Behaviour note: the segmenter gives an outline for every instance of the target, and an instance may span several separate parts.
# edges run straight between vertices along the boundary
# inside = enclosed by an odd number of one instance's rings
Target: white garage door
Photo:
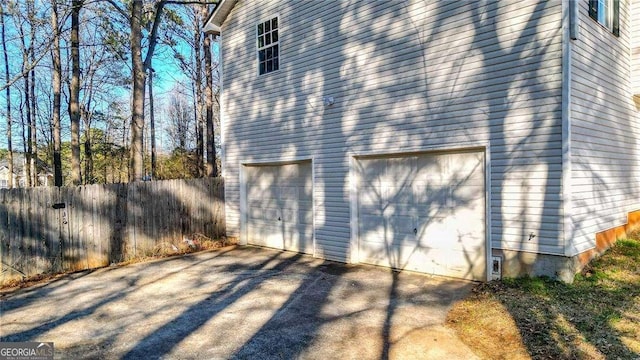
[[[247,196],[247,227],[248,243],[263,246],[305,253],[313,255],[312,210],[312,183],[311,162],[293,164],[261,166],[245,166],[245,173]]]
[[[486,280],[485,189],[484,156],[483,152],[466,152],[378,158],[363,158],[358,160],[358,208],[359,256],[361,262],[465,279]]]

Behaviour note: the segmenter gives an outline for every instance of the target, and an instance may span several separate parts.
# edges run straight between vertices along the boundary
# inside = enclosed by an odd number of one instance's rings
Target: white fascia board
[[[204,33],[218,35],[221,33],[221,29],[222,25],[231,11],[237,3],[237,0],[221,0],[216,6],[205,23],[203,29]]]

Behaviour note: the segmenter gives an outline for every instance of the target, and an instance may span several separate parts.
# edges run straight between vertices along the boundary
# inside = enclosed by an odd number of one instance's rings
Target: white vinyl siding
[[[629,29],[630,33],[636,35],[630,36],[631,48],[631,60],[632,58],[631,67],[632,91],[634,95],[640,96],[640,1],[632,1],[630,5],[630,21],[629,21],[631,28]],[[636,99],[640,102],[640,99]]]
[[[561,51],[562,45],[561,0],[521,2],[433,1],[385,1],[363,2],[337,1],[295,1],[239,2],[223,26],[224,96],[222,111],[224,115],[227,222],[229,234],[237,237],[240,232],[240,208],[239,165],[246,162],[277,161],[299,158],[313,158],[316,256],[343,261],[351,259],[350,159],[361,154],[404,153],[490,144],[491,238],[496,248],[563,254],[560,187],[561,171]],[[283,59],[279,72],[267,77],[256,77],[253,68],[246,66],[255,56],[254,25],[274,13],[279,13]],[[326,108],[321,100],[325,96],[334,97],[335,104]],[[529,241],[529,233],[537,234],[533,241]]]
[[[616,37],[600,26],[596,26],[588,16],[588,1],[579,1],[580,33],[579,40],[572,43],[572,100],[571,104],[572,198],[573,209],[571,215],[576,234],[569,234],[575,240],[570,256],[595,247],[595,233],[626,223],[627,211],[638,210],[638,191],[640,171],[638,141],[640,137],[640,125],[637,111],[632,99],[630,52],[630,24],[629,0],[620,0],[620,36]]]

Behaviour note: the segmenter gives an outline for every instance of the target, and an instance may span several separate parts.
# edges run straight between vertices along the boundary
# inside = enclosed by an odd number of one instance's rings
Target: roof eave
[[[220,0],[215,7],[209,16],[202,30],[207,34],[219,35],[221,33],[221,29],[222,25],[233,8],[236,4],[238,0]]]

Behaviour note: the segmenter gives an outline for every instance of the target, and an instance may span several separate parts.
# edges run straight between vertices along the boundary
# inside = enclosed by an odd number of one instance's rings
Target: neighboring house
[[[5,189],[9,187],[9,170],[8,165],[7,165],[5,160],[0,160],[0,189]],[[15,174],[10,174],[12,175],[12,179],[14,184],[17,184],[17,179]]]
[[[25,166],[26,162],[24,154],[20,153],[14,153],[13,158],[13,162],[14,166],[13,171],[13,187],[26,187],[26,177],[27,175]],[[38,186],[51,186],[53,183],[53,174],[45,163],[39,160],[38,159],[36,167],[38,172],[37,175]],[[0,162],[0,189],[8,188],[9,172],[9,166],[8,159],[2,159]]]
[[[640,3],[628,0],[448,1],[221,1],[210,16],[204,30],[221,36],[222,86],[221,113],[227,230],[241,242],[295,251],[342,262],[365,263],[483,281],[502,271],[502,276],[547,275],[571,281],[573,274],[624,229],[629,213],[640,209],[639,117],[632,96],[640,93],[640,52],[634,50],[640,43]]]

